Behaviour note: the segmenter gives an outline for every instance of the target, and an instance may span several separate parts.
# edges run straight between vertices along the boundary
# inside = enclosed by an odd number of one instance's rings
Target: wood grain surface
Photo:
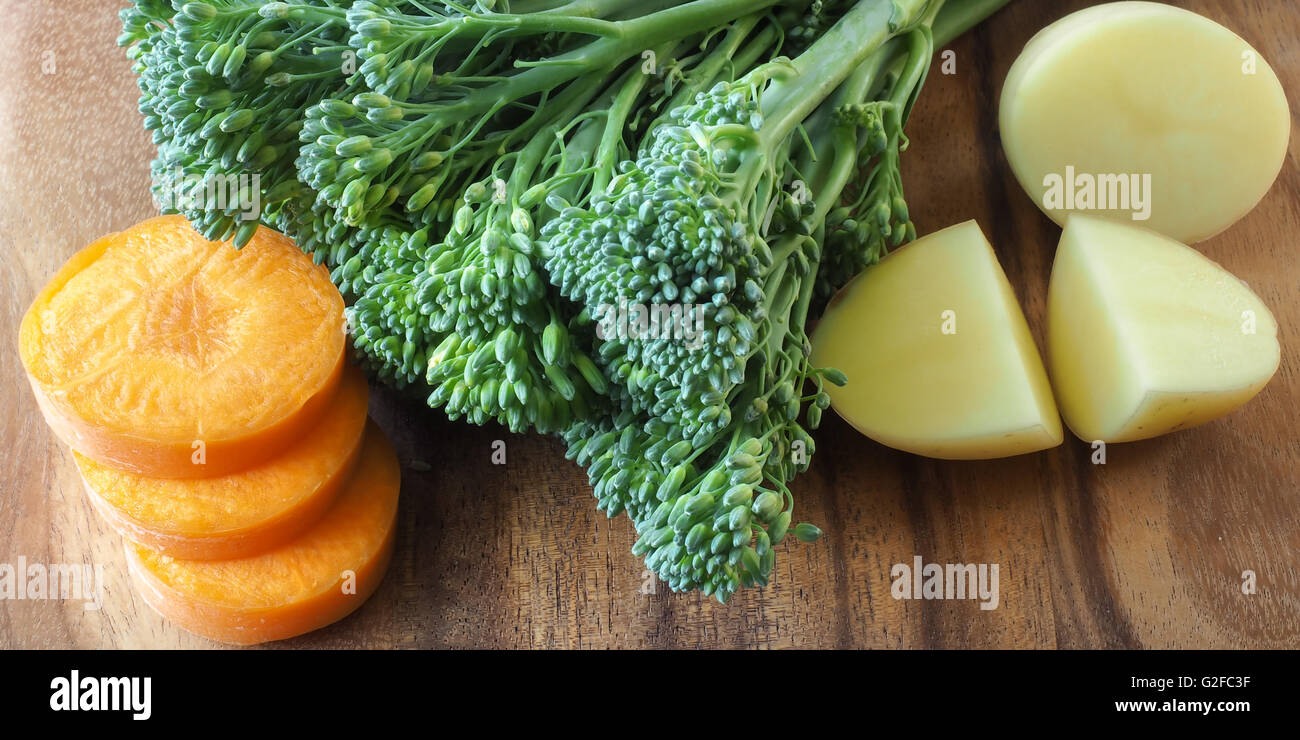
[[[828,535],[814,545],[782,544],[771,587],[741,592],[726,606],[697,594],[673,594],[652,580],[629,551],[635,538],[629,522],[600,515],[582,474],[554,440],[456,424],[383,390],[375,392],[371,412],[396,442],[405,465],[397,554],[382,588],[359,612],[331,627],[274,647],[554,648],[657,647],[949,648],[1300,647],[1300,435],[1296,434],[1300,397],[1300,170],[1295,127],[1282,174],[1262,203],[1232,229],[1198,247],[1251,285],[1277,315],[1283,352],[1281,371],[1257,399],[1224,420],[1162,438],[1110,447],[1106,465],[1091,465],[1089,446],[1073,438],[1050,452],[990,462],[937,462],[882,448],[828,415],[813,468],[795,484],[800,517],[821,524]],[[126,59],[113,42],[119,29],[113,0],[0,0],[0,337],[0,562],[102,563],[105,582],[104,606],[96,612],[76,601],[0,600],[0,647],[210,647],[155,615],[130,588],[119,539],[93,515],[71,458],[43,424],[15,351],[18,322],[36,292],[66,258],[94,238],[152,215],[147,183],[151,146],[136,110],[137,91]],[[956,74],[932,73],[908,128],[912,148],[903,156],[907,194],[921,234],[974,217],[992,240],[1042,346],[1047,279],[1059,230],[1037,210],[1011,177],[995,127],[1000,82],[1022,45],[1038,28],[1087,2],[1015,0],[1003,11],[955,44]],[[1300,95],[1300,9],[1290,0],[1176,2],[1224,23],[1255,45],[1281,76],[1295,114]],[[974,601],[904,601],[890,597],[890,567],[918,555],[928,562],[1000,564],[1000,604],[982,611]],[[491,464],[493,441],[505,440],[507,464]],[[1257,575],[1257,593],[1242,594],[1242,573]]]

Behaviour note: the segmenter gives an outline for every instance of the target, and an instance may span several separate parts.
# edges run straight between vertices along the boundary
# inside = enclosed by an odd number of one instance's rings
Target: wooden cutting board
[[[406,464],[396,557],[382,588],[356,615],[280,647],[841,647],[961,648],[1022,647],[1300,647],[1300,262],[1296,244],[1300,213],[1299,138],[1293,130],[1287,163],[1266,199],[1234,228],[1198,247],[1251,285],[1277,315],[1284,356],[1279,374],[1258,398],[1228,418],[1168,437],[1111,447],[1106,465],[1092,465],[1088,446],[1072,438],[1053,451],[1001,461],[945,463],[883,449],[828,415],[812,470],[795,482],[798,513],[827,531],[818,544],[781,546],[771,587],[742,592],[726,606],[697,594],[671,594],[629,553],[635,536],[626,518],[609,520],[597,511],[584,477],[553,440],[455,424],[380,390],[371,412],[394,439]],[[207,647],[215,644],[182,632],[152,612],[130,589],[119,539],[97,520],[82,492],[71,457],[44,427],[14,348],[19,320],[38,289],[67,257],[90,240],[152,215],[148,189],[149,138],[142,129],[130,67],[113,41],[119,31],[115,0],[0,0],[6,31],[0,63],[0,335],[0,562],[90,563],[104,566],[105,602],[96,612],[75,601],[0,600],[0,647]],[[910,124],[903,174],[920,233],[975,217],[994,244],[1042,346],[1046,287],[1058,232],[1012,179],[995,128],[1000,83],[1021,46],[1038,28],[1088,2],[1016,0],[954,46],[956,74],[932,73]],[[1300,7],[1282,0],[1176,2],[1223,22],[1259,49],[1281,77],[1295,110],[1300,94]],[[890,567],[919,555],[928,563],[999,563],[1000,604],[984,611],[973,601],[899,601],[890,596]],[[505,441],[506,465],[491,463],[494,441]],[[1256,593],[1242,593],[1244,570],[1256,574]]]

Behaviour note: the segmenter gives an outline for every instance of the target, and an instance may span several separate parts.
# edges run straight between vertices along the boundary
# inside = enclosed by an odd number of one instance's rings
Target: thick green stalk
[[[590,71],[613,67],[642,50],[654,48],[666,42],[704,31],[747,14],[775,4],[776,0],[697,0],[691,3],[615,24],[618,30],[580,48],[555,57],[541,66],[534,66],[502,83],[479,89],[448,109],[466,116],[490,110],[505,101],[521,99],[553,88],[575,77],[574,68]]]
[[[619,91],[607,107],[605,124],[600,143],[593,158],[593,163],[598,166],[593,178],[592,192],[603,192],[614,174],[613,164],[618,159],[618,148],[622,141],[624,132],[624,125],[645,86],[648,76],[640,71],[640,67],[632,67],[616,86]],[[656,54],[671,54],[672,48],[665,44],[662,48],[654,50]],[[603,163],[609,163],[609,166],[599,166]]]
[[[609,18],[613,15],[628,10],[640,11],[646,3],[641,0],[572,0],[566,3],[557,3],[552,7],[537,11],[517,10],[512,6],[511,12],[532,12],[568,15],[595,18]]]
[[[932,27],[934,47],[941,48],[1006,5],[1009,0],[947,0],[935,19]]]
[[[555,135],[587,106],[605,86],[610,75],[591,75],[590,85],[570,86],[563,95],[556,98],[551,104],[562,104],[561,115],[556,116],[552,122],[532,136],[529,142],[521,151],[512,169],[508,187],[513,192],[521,194],[533,177],[534,173],[552,144]]]
[[[894,0],[894,2],[860,2],[810,47],[792,62],[790,74],[774,73],[774,81],[762,95],[762,110],[767,118],[760,133],[763,151],[769,150],[773,143],[784,139],[804,120],[860,65],[872,55],[899,30],[891,22],[900,7],[904,18],[913,19],[926,10],[931,0]]]

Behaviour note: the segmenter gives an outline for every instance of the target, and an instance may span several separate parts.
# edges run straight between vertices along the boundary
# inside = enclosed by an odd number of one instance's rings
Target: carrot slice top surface
[[[74,256],[39,295],[23,321],[20,346],[27,371],[52,399],[94,426],[145,439],[227,439],[257,432],[289,417],[328,382],[344,350],[343,301],[324,268],[315,264],[286,237],[263,227],[243,249],[204,239],[181,216],[162,216],[97,241]]]

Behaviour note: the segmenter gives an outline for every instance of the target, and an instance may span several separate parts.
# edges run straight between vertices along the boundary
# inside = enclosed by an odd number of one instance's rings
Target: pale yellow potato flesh
[[[887,446],[925,456],[949,459],[986,459],[1024,454],[1061,445],[1063,432],[1042,361],[1012,289],[988,241],[973,220],[925,236],[893,252],[845,286],[830,305],[814,332],[812,362],[819,367],[836,367],[848,375],[846,386],[825,385],[835,411],[863,434]]]
[[[1061,225],[1072,211],[1106,216],[1154,229],[1186,244],[1218,234],[1251,210],[1274,182],[1286,154],[1291,119],[1282,85],[1266,61],[1245,41],[1218,23],[1189,11],[1157,3],[1117,2],[1086,8],[1060,19],[1034,36],[1011,67],[1003,87],[999,117],[1001,136],[1008,160],[1023,189],[1048,216]],[[1076,197],[1073,210],[1065,200],[1067,167],[1072,169]],[[1150,192],[1135,200],[1132,188],[1149,175]],[[1118,201],[1127,208],[1100,209],[1103,190],[1109,206]],[[1123,175],[1125,180],[1098,181],[1100,176]],[[1094,187],[1091,201],[1084,199],[1089,180]],[[1047,205],[1049,190],[1063,197]],[[1148,219],[1135,221],[1132,216],[1145,210]],[[1063,178],[1060,183],[1045,180],[1053,175]]]
[[[1227,414],[1255,396],[1276,372],[1280,361],[1277,326],[1267,307],[1245,284],[1196,250],[1149,230],[1099,218],[1071,215],[1058,246],[1048,292],[1048,355],[1053,389],[1066,424],[1080,439],[1110,443],[1143,439],[1202,424]]]

